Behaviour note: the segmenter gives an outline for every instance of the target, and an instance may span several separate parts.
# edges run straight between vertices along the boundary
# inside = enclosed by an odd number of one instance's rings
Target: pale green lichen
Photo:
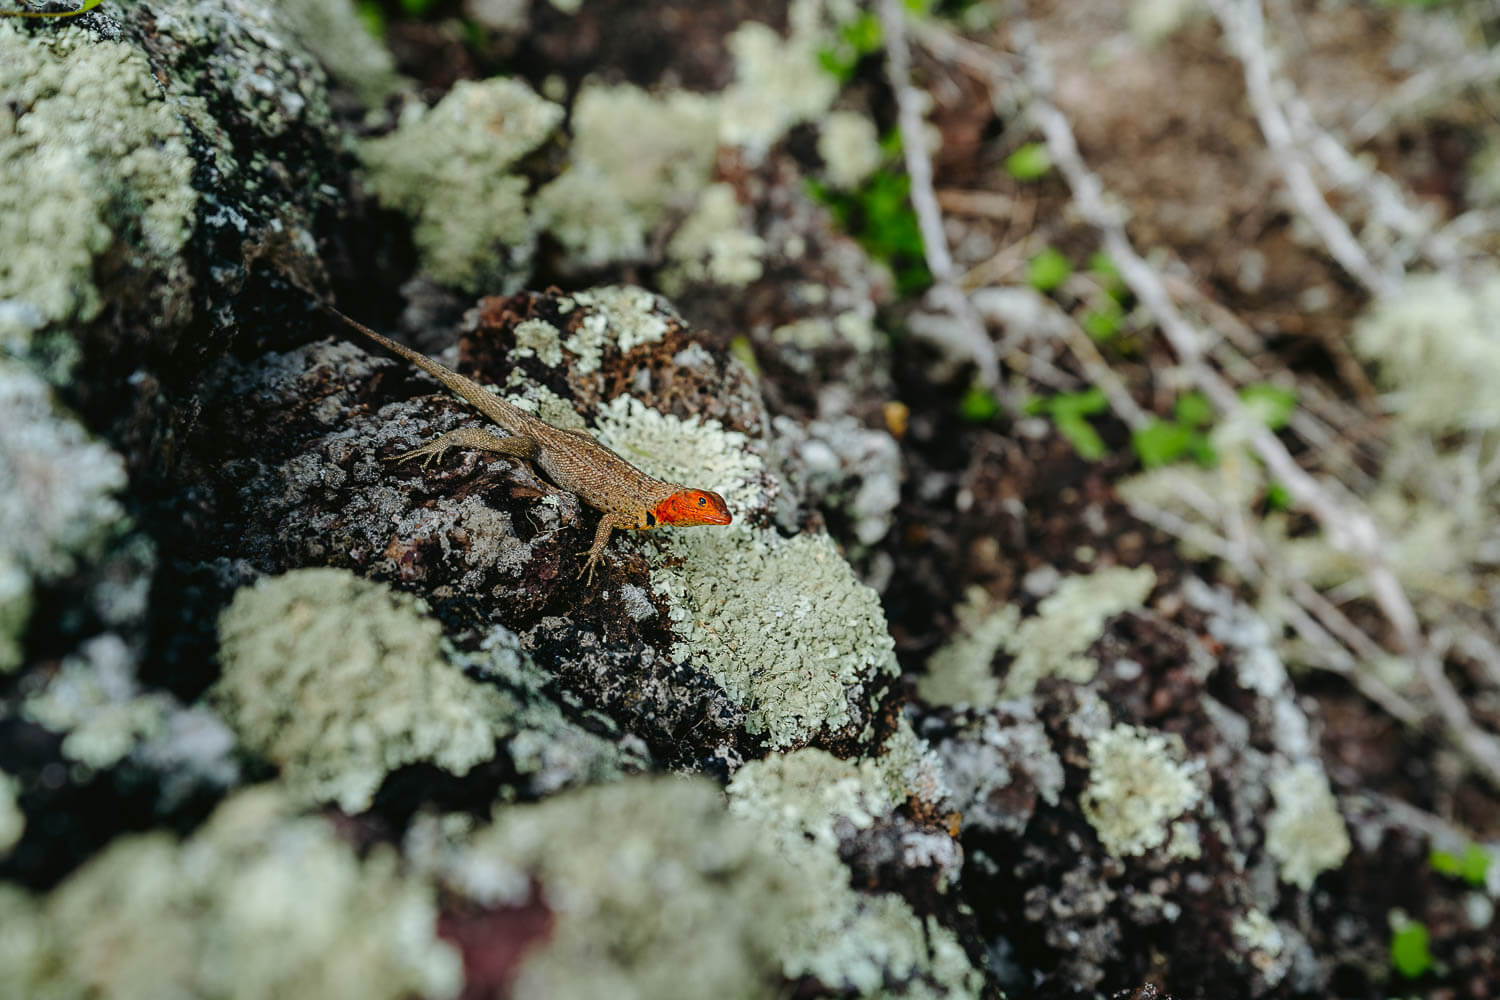
[[[634,86],[609,87],[589,82],[581,89],[573,108],[570,168],[538,192],[534,206],[544,225],[562,243],[575,267],[598,267],[614,261],[644,258],[648,234],[672,207],[687,211],[709,179],[717,144],[717,106],[712,97],[677,91],[656,99]]]
[[[210,694],[247,748],[280,766],[287,785],[304,801],[334,801],[350,813],[367,808],[386,773],[405,764],[426,760],[459,775],[494,756],[496,739],[509,734],[514,707],[502,692],[466,679],[445,657],[440,626],[411,598],[337,569],[306,569],[263,580],[240,591],[219,621],[223,675]]]
[[[535,356],[545,365],[556,366],[563,361],[561,337],[556,327],[546,321],[535,319],[528,319],[516,325],[513,332],[517,346],[509,353],[511,359]]]
[[[721,492],[737,520],[729,526],[668,531],[643,542],[653,563],[652,589],[666,600],[675,637],[672,657],[697,662],[747,711],[747,730],[777,749],[804,745],[823,728],[835,729],[852,721],[851,709],[897,672],[892,642],[877,595],[859,582],[827,534],[800,535],[785,540],[771,530],[752,526],[744,515],[765,505],[762,464],[742,434],[724,430],[715,421],[683,420],[653,411],[631,397],[619,397],[599,409],[598,437],[654,477]]]
[[[573,295],[574,305],[582,310],[575,331],[563,344],[576,358],[571,367],[582,375],[598,370],[606,347],[612,347],[623,354],[643,344],[659,342],[669,329],[668,321],[661,313],[658,300],[652,293],[634,286],[603,286]]]
[[[688,284],[704,282],[740,288],[759,279],[764,271],[762,262],[766,249],[764,240],[741,225],[741,208],[731,184],[713,184],[704,191],[695,209],[682,224],[668,245],[667,252],[670,263],[661,276],[661,286],[668,295],[678,295]]]
[[[78,25],[53,25],[36,32],[12,18],[0,18],[0,90],[7,98],[0,116],[0,244],[8,249],[0,258],[0,302],[23,306],[44,323],[87,322],[98,313],[104,302],[94,282],[95,260],[113,249],[136,272],[156,274],[169,311],[178,303],[168,290],[187,283],[186,266],[179,255],[189,236],[197,196],[190,184],[193,166],[186,144],[186,129],[139,48],[130,44],[102,39]],[[19,355],[29,347],[28,322],[6,322],[0,330],[0,347]]]
[[[20,839],[25,829],[26,819],[17,802],[19,783],[14,777],[0,770],[0,858],[3,858]]]
[[[1080,684],[1092,679],[1099,665],[1085,653],[1099,637],[1108,618],[1142,604],[1156,582],[1150,567],[1131,569],[1113,567],[1063,579],[1054,593],[1040,602],[1035,616],[1020,621],[1017,609],[998,605],[975,588],[954,611],[959,624],[956,636],[929,660],[927,673],[919,682],[919,693],[934,704],[967,705],[984,709],[1003,698],[1029,695],[1041,678],[1054,676]],[[1014,657],[1002,685],[991,664],[1002,649]]]
[[[1347,830],[1322,770],[1315,764],[1303,761],[1273,776],[1271,787],[1277,805],[1266,824],[1266,849],[1278,863],[1281,880],[1305,890],[1310,889],[1318,874],[1341,865],[1351,847]]]
[[[0,548],[0,675],[20,665],[23,658],[23,639],[32,608],[32,593],[30,579],[12,555]]]
[[[333,77],[348,84],[366,105],[378,104],[399,87],[400,83],[391,51],[366,29],[352,0],[276,0],[284,27],[295,39],[318,59]]]
[[[817,144],[818,153],[824,162],[826,177],[837,188],[853,190],[880,167],[883,157],[875,124],[865,114],[849,111],[832,111],[823,118]]]
[[[1005,695],[1012,698],[1029,694],[1041,678],[1053,676],[1083,684],[1092,679],[1099,665],[1084,653],[1099,638],[1108,619],[1127,610],[1140,607],[1155,585],[1155,574],[1147,565],[1134,569],[1113,567],[1063,579],[1054,593],[1039,603],[1036,615],[1021,622],[1007,647],[1016,656],[1005,679]]]
[[[733,813],[751,819],[759,819],[823,847],[836,849],[839,841],[833,829],[839,817],[849,821],[857,829],[868,829],[878,817],[889,814],[906,796],[893,790],[874,760],[854,761],[837,758],[822,749],[806,748],[783,754],[774,753],[761,760],[748,762],[736,772],[727,789]]]
[[[953,637],[929,658],[926,673],[918,680],[917,693],[926,701],[935,705],[969,706],[986,707],[999,701],[1002,695],[1000,678],[992,667],[996,655],[1015,639],[1020,614],[1014,606],[998,605],[981,587],[970,587],[964,601],[954,609],[956,628]]]
[[[980,982],[950,931],[930,921],[924,924],[898,896],[856,894],[832,844],[817,844],[726,810],[719,790],[705,779],[638,778],[554,797],[537,805],[501,809],[492,827],[473,836],[465,857],[450,866],[450,883],[461,892],[491,893],[501,884],[522,890],[533,877],[556,921],[549,939],[524,959],[512,991],[519,998],[559,996],[613,998],[775,997],[786,980],[812,975],[827,987],[859,996],[976,996]]]
[[[587,429],[586,423],[573,404],[544,386],[533,381],[519,369],[513,369],[507,381],[507,388],[513,390],[504,397],[519,408],[534,414],[552,426],[567,429]]]
[[[838,81],[820,66],[819,51],[835,40],[824,0],[793,0],[788,9],[789,35],[784,38],[764,22],[746,21],[727,37],[726,44],[735,62],[735,81],[722,93],[719,117],[720,137],[728,144],[741,147],[752,161],[757,160],[794,125],[818,119],[829,107],[840,90]]]
[[[90,440],[87,432],[58,405],[49,386],[21,364],[0,358],[0,481],[0,567],[17,565],[30,574],[45,580],[71,574],[79,561],[95,558],[124,525],[124,512],[114,495],[127,484],[122,459],[105,445]],[[10,615],[13,619],[21,607],[12,583]],[[0,637],[7,633],[0,621]]]
[[[137,744],[162,737],[177,702],[166,693],[143,693],[136,682],[132,658],[123,641],[111,634],[86,641],[78,655],[70,656],[40,690],[28,697],[22,705],[22,717],[56,732],[66,734],[61,747],[62,756],[99,770],[120,762]]]
[[[1089,742],[1089,782],[1081,797],[1082,810],[1108,852],[1116,857],[1138,856],[1168,843],[1172,822],[1195,808],[1203,796],[1201,762],[1183,763],[1185,751],[1180,736],[1119,723],[1111,729],[1096,734]],[[1172,855],[1192,857],[1198,842],[1173,838]]]
[[[457,951],[436,937],[437,910],[432,888],[401,874],[393,851],[380,845],[361,858],[322,818],[294,817],[278,791],[265,787],[242,792],[223,804],[193,837],[181,843],[163,832],[120,838],[43,898],[0,886],[0,920],[7,929],[0,950],[0,981],[17,996],[106,1000],[159,1000],[164,997],[192,997],[204,1000],[324,1000],[331,997],[398,1000],[418,995],[436,1000],[457,995],[464,978]]]
[[[458,287],[509,292],[526,285],[537,231],[526,201],[527,178],[507,172],[508,167],[546,142],[565,116],[562,108],[537,96],[526,84],[514,79],[498,78],[479,82],[461,81],[432,109],[409,105],[395,132],[359,145],[370,186],[382,204],[403,211],[414,222],[413,234],[425,270],[438,282]]]
[[[1494,381],[1500,370],[1500,274],[1490,269],[1464,284],[1449,274],[1416,275],[1408,279],[1398,297],[1380,300],[1355,327],[1354,347],[1361,357],[1376,364],[1381,382],[1391,390],[1386,404],[1397,420],[1412,427],[1433,432],[1500,428],[1500,396],[1494,392]]]

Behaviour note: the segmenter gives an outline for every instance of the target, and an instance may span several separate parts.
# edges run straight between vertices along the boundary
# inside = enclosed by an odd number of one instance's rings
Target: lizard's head
[[[715,492],[693,489],[683,489],[673,494],[656,506],[653,512],[659,524],[678,526],[709,525],[723,525],[731,523],[732,517],[723,498]]]

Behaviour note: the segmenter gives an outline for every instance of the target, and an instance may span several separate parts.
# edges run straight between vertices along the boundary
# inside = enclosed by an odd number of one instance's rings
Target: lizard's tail
[[[464,376],[452,371],[422,354],[379,333],[328,305],[323,304],[322,308],[347,325],[433,377],[441,384],[483,413],[503,429],[513,434],[521,434],[526,430],[524,413],[505,400]]]

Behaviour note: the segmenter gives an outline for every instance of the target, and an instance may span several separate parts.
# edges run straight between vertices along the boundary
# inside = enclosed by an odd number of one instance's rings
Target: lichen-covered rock
[[[409,104],[395,132],[363,143],[360,148],[370,187],[382,204],[405,212],[413,221],[413,235],[427,273],[439,283],[463,288],[510,292],[524,286],[529,278],[537,227],[526,201],[528,178],[510,168],[546,142],[563,119],[564,109],[537,96],[524,82],[504,78],[480,82],[461,81],[432,109]]]
[[[469,664],[498,679],[517,666],[518,653],[495,648],[489,656],[464,657],[443,643],[441,627],[411,598],[337,569],[305,569],[243,589],[222,616],[220,626],[224,674],[210,694],[248,749],[282,767],[283,779],[294,795],[309,802],[333,801],[349,813],[367,809],[386,774],[402,766],[425,761],[459,775],[496,756],[498,741],[521,739],[520,769],[530,773],[558,763],[569,750],[579,757],[578,770],[589,777],[609,772],[613,755],[609,745],[571,727],[556,712],[549,720],[510,693],[465,677],[458,667]],[[545,722],[554,724],[546,733],[529,728]]]
[[[455,997],[464,980],[457,953],[438,938],[433,888],[404,875],[392,850],[381,846],[362,858],[322,819],[296,817],[276,789],[260,788],[240,793],[219,808],[206,826],[181,844],[166,831],[122,838],[44,897],[0,885],[0,918],[7,930],[0,948],[0,979],[15,996],[136,1000],[174,996],[252,1000]]]
[[[808,843],[794,821],[779,821],[757,808],[726,810],[717,788],[702,779],[640,778],[556,797],[544,803],[497,810],[494,825],[473,835],[444,861],[444,881],[456,892],[483,899],[492,907],[521,907],[529,902],[532,883],[554,922],[550,938],[532,944],[516,970],[513,992],[516,997],[768,997],[782,994],[792,982],[854,996],[977,997],[980,980],[949,931],[916,915],[898,896],[854,892],[831,839]],[[794,792],[778,780],[765,787],[748,773],[741,784],[756,804],[763,795],[794,801]],[[823,828],[838,805],[827,797],[804,817]]]

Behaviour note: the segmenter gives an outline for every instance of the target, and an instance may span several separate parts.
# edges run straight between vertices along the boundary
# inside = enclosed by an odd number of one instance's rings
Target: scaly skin
[[[509,434],[505,438],[474,427],[451,431],[421,447],[391,458],[392,462],[423,458],[423,468],[451,447],[490,451],[533,463],[557,487],[572,493],[603,513],[583,570],[591,584],[596,565],[614,529],[647,530],[663,525],[683,526],[730,524],[732,517],[720,494],[661,481],[646,474],[585,431],[552,426],[427,357],[376,332],[330,307],[329,311],[341,321],[427,373]]]

